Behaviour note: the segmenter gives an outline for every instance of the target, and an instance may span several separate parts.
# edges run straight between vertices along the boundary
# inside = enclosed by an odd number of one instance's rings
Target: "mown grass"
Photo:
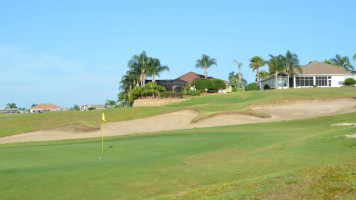
[[[294,173],[289,173],[282,176],[275,176],[246,181],[239,181],[201,188],[187,193],[183,192],[175,195],[155,198],[160,200],[167,199],[179,200],[182,199],[186,200],[199,199],[203,199],[207,200],[212,199],[291,199],[321,199],[325,200],[344,199],[354,199],[356,195],[356,162],[352,161],[350,163],[335,165],[329,165],[310,168],[299,170]]]
[[[300,186],[303,194],[309,194],[312,190],[318,198],[322,195],[338,196],[342,198],[354,193],[354,186],[348,191],[343,189],[355,181],[355,176],[347,169],[334,177],[342,177],[340,183],[327,178],[323,180],[324,174],[333,177],[333,170],[326,169],[319,174],[313,172],[319,172],[316,167],[328,165],[338,165],[343,169],[349,163],[356,160],[356,140],[341,137],[346,134],[356,133],[355,127],[331,127],[335,123],[356,122],[356,112],[341,115],[302,120],[196,129],[163,132],[110,138],[105,141],[105,152],[101,154],[101,141],[97,139],[10,144],[0,145],[0,199],[142,199],[146,198],[161,199],[179,198],[184,199],[237,199],[241,198],[252,199],[276,198],[283,199],[283,193],[295,186],[296,190],[287,198],[294,199],[297,190]],[[325,180],[333,186],[312,187]],[[310,175],[305,176],[300,171],[312,169]],[[221,188],[224,184],[231,185],[227,189]]]
[[[348,88],[318,88],[300,89],[278,90],[255,91],[249,92],[214,95],[210,95],[198,97],[193,97],[187,101],[159,107],[122,108],[110,110],[105,110],[106,117],[108,121],[118,121],[135,119],[160,114],[182,109],[190,108],[200,110],[200,115],[194,121],[222,112],[238,112],[265,117],[268,115],[254,111],[248,108],[249,105],[265,103],[270,103],[290,100],[328,98],[356,97],[356,88]],[[15,114],[14,117],[0,117],[0,137],[30,131],[55,127],[69,124],[78,123],[91,127],[98,128],[101,118],[101,110],[85,112],[68,111],[62,112],[52,112],[40,114]]]

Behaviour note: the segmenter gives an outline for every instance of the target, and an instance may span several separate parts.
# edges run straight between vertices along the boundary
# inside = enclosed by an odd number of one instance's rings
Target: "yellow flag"
[[[102,113],[102,121],[105,122],[106,122],[105,115],[106,114]]]

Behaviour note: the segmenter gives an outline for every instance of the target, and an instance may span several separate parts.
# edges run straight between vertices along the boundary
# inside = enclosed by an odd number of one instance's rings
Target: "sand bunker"
[[[195,110],[182,110],[174,112],[145,118],[134,120],[106,123],[104,126],[106,136],[124,135],[129,134],[173,130],[195,128],[220,126],[242,124],[277,121],[288,120],[303,119],[329,115],[339,114],[351,112],[356,112],[356,99],[352,98],[346,99],[336,99],[318,100],[298,101],[259,105],[251,106],[251,109],[270,114],[273,117],[267,118],[262,118],[248,115],[236,114],[221,114],[200,120],[194,123],[190,122],[200,113]],[[62,127],[49,129],[14,135],[6,137],[0,138],[0,144],[5,143],[36,141],[58,140],[67,139],[101,137],[101,130],[88,130],[84,127],[70,125]],[[78,130],[73,130],[73,127],[79,127]]]

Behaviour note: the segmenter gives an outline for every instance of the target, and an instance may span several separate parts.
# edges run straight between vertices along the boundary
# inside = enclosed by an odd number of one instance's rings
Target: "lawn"
[[[101,143],[99,139],[91,139],[51,142],[43,142],[0,145],[0,199],[142,199],[146,198],[159,199],[201,199],[256,198],[285,198],[283,190],[293,190],[297,184],[302,185],[304,189],[320,194],[320,188],[331,188],[324,194],[332,197],[347,198],[355,194],[355,185],[356,179],[352,163],[356,160],[356,139],[345,139],[342,135],[356,133],[355,127],[331,127],[333,123],[356,122],[356,112],[341,115],[302,120],[196,129],[174,131],[107,138],[105,142],[105,152],[101,154]],[[249,101],[261,103],[262,99],[252,100],[249,95],[270,95],[270,91],[250,94],[216,96],[216,103],[239,101],[245,102],[235,108],[248,105]],[[323,173],[332,175],[333,170],[339,173],[336,183],[330,186],[308,185],[310,183],[322,182]],[[290,93],[275,92],[287,98],[297,98]],[[348,186],[349,190],[336,190]],[[199,102],[205,98],[198,98],[193,100]],[[325,93],[319,97],[328,97]],[[325,165],[335,165],[329,168]],[[189,102],[184,102],[186,107]],[[268,101],[274,101],[272,97]],[[289,196],[290,200],[295,196]]]
[[[242,112],[256,115],[267,116],[263,113],[252,112],[247,106],[254,104],[277,102],[288,100],[306,99],[327,98],[356,97],[356,88],[344,87],[346,88],[318,88],[300,89],[278,90],[273,90],[257,91],[238,93],[211,95],[196,97],[192,97],[187,101],[159,107],[153,107],[121,108],[109,110],[105,110],[106,117],[108,121],[118,121],[135,119],[160,114],[187,108],[192,108],[200,111],[200,115],[195,120],[196,120],[222,112]],[[101,118],[101,110],[85,112],[70,111],[60,112],[53,112],[38,114],[15,114],[11,117],[0,117],[0,137],[30,131],[55,127],[68,124],[77,123],[83,124],[90,127],[98,128]]]

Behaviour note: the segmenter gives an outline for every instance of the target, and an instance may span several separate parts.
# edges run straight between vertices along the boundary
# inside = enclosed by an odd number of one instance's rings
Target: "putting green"
[[[352,122],[356,122],[356,113],[294,121],[266,123],[163,132],[152,134],[125,136],[114,138],[106,139],[105,144],[106,151],[102,155],[100,140],[92,139],[52,142],[44,142],[21,144],[8,144],[0,145],[0,199],[133,199],[154,198],[163,195],[175,194],[196,189],[214,184],[221,184],[239,181],[254,181],[262,178],[278,176],[282,177],[302,169],[330,164],[341,164],[356,160],[356,139],[345,139],[342,135],[355,133],[355,127],[332,127],[331,124]]]

